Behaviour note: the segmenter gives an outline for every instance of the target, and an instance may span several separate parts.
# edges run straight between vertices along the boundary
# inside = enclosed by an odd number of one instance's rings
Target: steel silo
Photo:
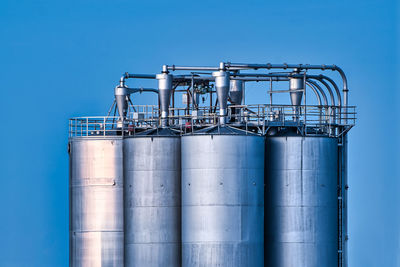
[[[69,143],[70,165],[70,266],[123,266],[123,191],[122,148],[122,138],[116,137],[71,137]]]
[[[172,130],[166,128],[150,130],[124,139],[124,170],[125,188],[124,192],[125,240],[125,266],[181,266],[181,166],[180,151],[181,147],[180,136]]]
[[[267,266],[284,267],[296,267],[300,266],[315,267],[338,267],[338,261],[338,176],[338,142],[336,138],[325,137],[295,136],[288,134],[280,136],[270,136],[266,138],[266,189],[265,193],[266,199],[266,258]]]
[[[193,134],[182,136],[182,263],[184,267],[201,266],[264,266],[264,231],[263,227],[264,219],[264,138],[229,126],[223,127],[211,127]]]

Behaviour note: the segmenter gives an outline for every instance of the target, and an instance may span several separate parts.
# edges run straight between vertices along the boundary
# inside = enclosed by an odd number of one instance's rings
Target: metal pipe
[[[344,105],[346,108],[348,105],[348,90],[347,78],[343,70],[339,67],[335,65],[320,65],[298,64],[273,64],[269,63],[265,64],[254,64],[232,63],[229,62],[225,63],[221,62],[219,68],[215,67],[203,67],[183,66],[179,66],[171,65],[173,66],[163,65],[163,72],[167,73],[169,69],[173,71],[178,70],[192,70],[207,71],[228,70],[233,71],[237,70],[250,69],[294,69],[302,70],[317,69],[324,70],[329,69],[333,71],[337,71],[340,75],[342,79],[343,83]],[[347,122],[347,114],[345,114],[346,118]]]
[[[328,105],[326,96],[321,87],[316,83],[312,81],[310,83],[310,80],[306,80],[306,85],[308,85],[314,92],[317,97],[319,105],[319,123],[322,124],[322,113],[321,98],[318,92],[319,90],[322,94],[324,99],[324,106],[327,107],[327,105]]]
[[[227,70],[255,69],[265,68],[266,69],[289,69],[287,68],[294,69],[302,70],[313,69],[318,69],[322,70],[329,69],[333,71],[337,71],[340,75],[342,79],[343,85],[343,98],[344,105],[347,110],[348,102],[348,91],[349,93],[347,78],[343,70],[339,67],[335,65],[325,65],[291,64],[269,64],[271,63],[263,64],[250,64],[234,63],[226,62],[225,66]],[[345,112],[345,122],[347,122],[347,112]]]
[[[126,115],[128,111],[128,99],[130,94],[140,92],[140,93],[145,92],[154,92],[158,94],[158,90],[157,89],[149,88],[128,88],[126,85],[122,86],[120,85],[115,88],[114,96],[115,95],[116,106],[117,106],[120,117],[121,122],[125,120]]]
[[[309,75],[309,78],[316,79],[322,83],[329,91],[331,87],[323,80],[327,80],[334,88],[338,99],[338,106],[341,107],[342,105],[341,96],[340,91],[336,83],[330,78],[326,76],[322,75]]]
[[[156,75],[152,74],[130,74],[126,72],[126,73],[122,74],[124,75],[120,78],[120,86],[124,86],[125,84],[126,79],[134,78],[141,79],[155,79],[156,77]]]
[[[319,85],[319,84],[310,79],[307,79],[307,82],[311,88],[313,85],[321,94],[323,98],[324,102],[324,105],[327,106],[328,106],[328,102],[327,97],[324,91]],[[332,95],[331,96],[331,101],[333,101],[332,103],[334,103],[334,99]]]
[[[173,66],[164,65],[163,69],[174,71],[182,70],[186,70],[203,71],[216,71],[221,70],[217,67],[210,67],[202,66],[204,67],[194,66],[179,66],[171,65]]]
[[[321,101],[321,97],[316,88],[314,85],[315,84],[310,83],[307,79],[306,84],[307,85],[312,89],[316,96],[318,101],[318,105],[321,106],[322,102]],[[327,104],[326,99],[324,99],[324,103],[326,107]]]
[[[285,81],[285,77],[286,79],[293,78],[301,78],[305,76],[301,74],[286,73],[288,74],[276,73],[268,73],[270,74],[259,73],[261,74],[253,73],[244,74],[246,73],[241,73],[239,74],[232,74],[233,77],[230,79],[249,81],[267,81],[271,80],[269,78],[274,78],[274,81]],[[325,85],[330,94],[331,94],[333,93],[332,92],[329,85],[324,81],[323,82],[324,79],[330,82],[333,86],[335,90],[338,97],[339,106],[341,106],[341,98],[340,91],[338,87],[334,81],[330,78],[326,76],[322,75],[306,75],[306,78],[309,78],[316,79],[320,81]],[[335,105],[335,101],[333,100],[332,102],[334,106]],[[244,78],[235,78],[237,77],[246,77]],[[255,77],[253,78],[245,78],[247,77]],[[266,78],[268,77],[268,79],[263,79],[261,78]],[[331,100],[333,96],[331,95]]]
[[[130,94],[140,92],[138,93],[147,92],[153,92],[158,94],[160,92],[156,89],[152,88],[127,88],[127,89]]]
[[[249,78],[245,77],[241,78],[232,77],[229,79],[234,80],[241,80],[247,82],[253,81],[257,82],[262,81],[268,81],[268,82],[272,80],[273,81],[289,81],[289,78],[285,77],[268,77],[270,78],[259,77]]]
[[[326,69],[335,70],[339,71],[340,67],[339,69],[336,65],[320,65],[298,64],[285,64],[287,63],[279,64],[273,64],[269,63],[265,64],[253,64],[237,63],[233,63],[227,62],[226,61],[225,66],[227,70],[233,70],[254,69],[297,69],[301,70],[316,69],[324,70]]]
[[[188,82],[192,80],[196,80],[213,81],[214,79],[213,77],[209,76],[190,75],[174,75],[174,81],[184,81]]]
[[[267,78],[267,77],[263,78],[265,77],[246,78],[248,77],[239,78],[231,77],[231,80],[240,80],[245,82],[249,82],[253,81],[258,82],[262,82],[266,81],[270,82],[275,81],[289,81],[289,78],[283,77],[271,77]],[[318,84],[313,81],[309,79],[307,79],[307,83],[312,83],[312,85],[316,87],[312,88],[314,91],[317,87],[318,91],[322,94],[323,100],[327,107],[328,103],[327,97],[324,91]],[[320,103],[322,102],[319,94],[316,91],[316,96],[319,100],[319,104]],[[277,91],[273,91],[276,92],[291,92],[288,90],[279,90]],[[333,95],[331,93],[331,99],[334,104],[334,99],[332,99]],[[308,86],[312,87],[311,85]]]

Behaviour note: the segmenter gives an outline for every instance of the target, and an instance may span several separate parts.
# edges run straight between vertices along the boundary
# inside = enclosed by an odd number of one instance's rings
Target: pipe
[[[179,66],[171,65],[173,66],[163,65],[167,67],[163,67],[163,72],[166,68],[166,70],[176,71],[181,70],[186,70],[203,71],[216,71],[221,70],[217,67],[208,67],[202,66],[204,67],[192,66]]]
[[[255,82],[274,81],[289,81],[289,78],[283,77],[272,77],[266,78],[268,77],[264,77],[246,78],[248,77],[238,78],[232,77],[229,79],[234,80],[239,80],[245,82],[250,82],[254,81]],[[320,93],[321,93],[324,103],[325,106],[329,105],[328,104],[327,96],[326,95],[322,88],[316,83],[311,80],[307,79],[307,83],[312,83],[312,84],[315,88],[309,85],[311,89],[312,88],[315,93],[319,103],[320,106],[322,102],[321,100],[322,100],[318,92],[314,91],[316,90],[314,89],[317,88]],[[283,90],[286,92],[291,92],[288,90]],[[275,91],[273,92],[277,92],[279,91]]]
[[[340,75],[342,79],[343,85],[343,100],[346,110],[348,106],[348,91],[349,93],[347,78],[343,70],[339,67],[335,65],[312,65],[304,64],[306,65],[300,64],[269,64],[271,63],[263,64],[250,64],[234,63],[226,62],[225,66],[227,70],[255,69],[263,68],[268,69],[296,69],[300,70],[305,69],[320,69],[322,70],[329,69],[333,71],[337,71]],[[347,124],[347,112],[345,112],[345,121]]]
[[[330,86],[323,80],[326,80],[332,85],[335,90],[338,100],[338,106],[341,107],[342,105],[342,103],[340,91],[336,83],[330,78],[326,76],[322,75],[310,75],[310,78],[313,78],[318,80],[322,83],[323,83],[325,87],[330,88]]]
[[[325,103],[325,106],[328,106],[329,104],[327,98],[327,97],[324,91],[319,84],[311,79],[307,79],[307,82],[311,84],[317,88],[322,95],[323,98]],[[332,92],[329,86],[328,85],[328,89],[327,87],[330,96],[330,100],[333,106],[334,104],[335,106],[335,100]]]
[[[151,74],[130,74],[126,72],[122,76],[120,79],[119,87],[118,85],[115,89],[115,93],[114,93],[118,111],[120,115],[120,121],[124,121],[127,113],[128,105],[128,98],[130,94],[138,92],[149,91],[157,92],[157,90],[148,88],[128,88],[125,84],[126,79],[130,78],[147,79],[155,79],[156,77],[155,75]]]
[[[261,73],[260,74],[254,73],[249,73],[247,74],[241,73],[239,74],[232,74],[233,76],[232,80],[233,79],[237,79],[234,77],[254,77],[259,79],[237,78],[239,79],[253,81],[269,81],[269,78],[275,77],[278,78],[277,81],[280,81],[279,77],[280,78],[301,78],[305,76],[301,74],[286,73],[288,74],[274,73],[265,74]],[[330,78],[326,76],[322,75],[306,75],[306,78],[310,78],[319,80],[320,81],[324,79],[328,81],[334,86],[336,93],[338,97],[339,106],[341,106],[341,98],[340,91],[337,86],[335,82]],[[325,83],[324,84],[331,95],[331,100],[332,98],[332,92],[328,84],[328,87],[325,81]],[[265,78],[263,77],[268,77],[268,79],[262,79],[260,78]],[[332,103],[335,105],[335,101],[333,99]]]
[[[127,88],[127,89],[129,93],[130,94],[140,92],[138,93],[147,92],[153,92],[158,94],[159,93],[157,89],[151,88]]]
[[[279,64],[273,64],[269,63],[265,64],[255,64],[235,63],[227,62],[226,61],[225,66],[227,70],[233,70],[254,69],[296,69],[300,70],[307,69],[318,69],[323,70],[327,69],[339,71],[340,68],[335,65],[320,65],[298,64],[285,64],[287,63]]]
[[[314,85],[315,84],[310,83],[307,79],[306,84],[307,85],[312,89],[316,96],[318,101],[318,105],[321,106],[322,102],[321,101],[321,97],[316,88]],[[324,103],[326,107],[327,104],[326,99],[324,99]]]
[[[130,79],[134,78],[141,79],[155,79],[156,77],[156,75],[150,74],[130,74],[126,72],[126,73],[122,74],[124,75],[120,78],[120,86],[124,86],[125,84],[126,79]]]
[[[117,86],[115,89],[114,96],[115,94],[115,100],[120,118],[121,121],[124,121],[128,110],[128,101],[129,95],[134,93],[141,92],[139,93],[146,92],[153,92],[158,94],[158,90],[157,89],[149,88],[129,88],[126,86]]]
[[[273,81],[289,81],[289,78],[285,77],[273,77],[265,78],[261,77],[249,78],[245,77],[241,78],[237,78],[233,76],[233,77],[229,78],[232,80],[241,80],[247,82],[253,81],[257,82],[262,81],[268,81],[268,82],[272,80]]]
[[[225,63],[221,62],[219,68],[213,67],[201,67],[183,66],[179,66],[171,65],[173,66],[163,65],[163,73],[168,73],[168,69],[173,71],[178,70],[192,70],[207,71],[228,70],[233,71],[247,69],[296,69],[300,70],[317,69],[324,70],[329,69],[333,71],[337,71],[340,75],[343,83],[344,105],[347,109],[348,103],[348,90],[347,78],[343,70],[339,67],[335,65],[320,65],[298,64],[273,64],[269,63],[265,64],[254,64],[232,63],[229,62]],[[347,123],[347,114],[345,114],[345,120]]]
[[[174,81],[178,81],[180,82],[184,81],[187,82],[193,80],[191,79],[196,80],[212,81],[215,79],[212,77],[208,76],[204,76],[186,75],[174,75]]]

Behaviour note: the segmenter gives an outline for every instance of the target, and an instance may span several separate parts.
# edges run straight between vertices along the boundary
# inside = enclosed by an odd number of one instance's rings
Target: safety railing
[[[326,133],[332,136],[337,136],[348,130],[355,124],[356,118],[356,111],[354,105],[346,108],[335,106],[315,106],[269,105],[261,104],[259,105],[232,105],[228,107],[227,120],[228,124],[237,125],[241,125],[247,127],[259,127],[263,134],[268,127],[291,126],[302,127],[304,134],[311,133]],[[158,127],[160,123],[159,110],[157,106],[138,105],[136,106],[130,106],[127,116],[123,122],[117,117],[83,117],[70,119],[69,124],[69,133],[70,137],[89,137],[110,136],[131,134],[137,130]],[[168,120],[170,126],[183,129],[206,126],[218,125],[218,107],[214,106],[204,106],[192,109],[182,108],[170,108]]]
[[[119,117],[108,116],[108,117],[95,116],[93,117],[81,117],[71,118],[69,121],[69,137],[99,137],[114,136],[119,134],[121,130],[120,129],[121,126],[119,121]]]

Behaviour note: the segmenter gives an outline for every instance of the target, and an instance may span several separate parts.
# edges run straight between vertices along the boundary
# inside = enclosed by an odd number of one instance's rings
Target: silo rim
[[[255,136],[262,136],[261,134],[257,134],[253,132],[238,128],[226,125],[222,126],[213,126],[207,127],[191,133],[184,134],[183,136],[202,135],[228,135]]]

